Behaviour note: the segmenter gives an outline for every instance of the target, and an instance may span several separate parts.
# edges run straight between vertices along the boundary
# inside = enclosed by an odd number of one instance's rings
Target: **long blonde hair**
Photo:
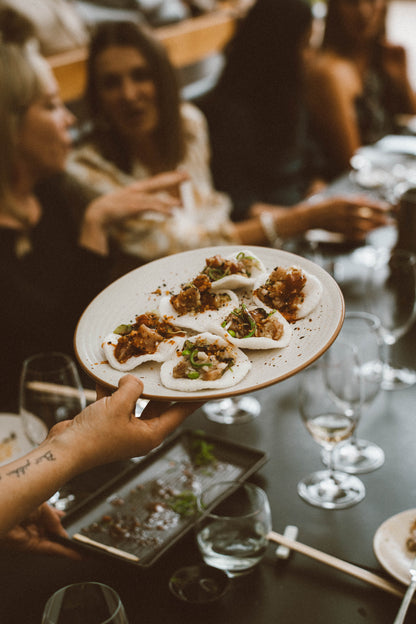
[[[23,117],[28,108],[42,93],[41,57],[38,52],[31,24],[24,17],[10,9],[2,9],[0,13],[0,156],[0,205],[4,208],[10,201],[10,192],[13,181],[16,160],[18,131]]]

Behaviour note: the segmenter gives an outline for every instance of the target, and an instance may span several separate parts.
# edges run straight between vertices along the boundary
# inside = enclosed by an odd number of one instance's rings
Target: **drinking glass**
[[[398,389],[412,385],[416,382],[416,371],[408,368],[395,368],[391,363],[391,347],[396,344],[399,339],[403,337],[410,328],[416,317],[416,255],[407,250],[394,249],[390,250],[380,250],[378,258],[371,275],[371,282],[368,294],[369,310],[379,317],[381,324],[380,331],[384,347],[382,388],[386,390]]]
[[[25,433],[32,443],[39,444],[45,439],[50,428],[59,421],[74,418],[86,405],[86,398],[75,363],[68,355],[57,352],[51,352],[33,355],[24,361],[20,381],[19,409]],[[62,492],[57,492],[49,499],[50,503],[61,509],[66,509],[74,499],[73,493],[63,497]]]
[[[352,474],[365,473],[372,471],[383,465],[385,458],[384,452],[377,444],[357,437],[357,431],[361,418],[362,407],[371,403],[380,391],[383,367],[381,360],[380,322],[377,317],[365,312],[347,312],[339,337],[351,344],[356,348],[359,361],[359,371],[362,381],[362,400],[361,405],[355,404],[357,424],[350,438],[338,444],[334,450],[333,456],[335,468],[339,469]],[[326,378],[328,389],[334,393],[335,398],[343,399],[336,396],[339,391],[338,386],[331,383],[331,371],[327,370]],[[345,346],[338,340],[331,346],[330,350],[333,356],[336,350],[340,348],[340,357]],[[324,366],[331,363],[330,353],[329,357],[323,360]]]
[[[249,395],[245,395],[240,397],[229,397],[217,400],[210,401],[204,404],[203,410],[207,418],[212,421],[223,424],[236,424],[249,422],[255,418],[260,414],[261,408],[259,401],[256,398]]]
[[[380,333],[383,349],[382,357],[383,365],[383,374],[381,387],[386,390],[395,390],[413,385],[416,381],[416,371],[408,368],[396,367],[392,365],[392,347],[408,332],[416,317],[416,255],[410,251],[398,249],[376,248],[368,246],[355,251],[344,265],[344,273],[340,284],[346,296],[348,306],[350,310],[359,308],[377,316],[380,321]]]
[[[300,414],[307,430],[315,441],[328,452],[328,465],[326,469],[315,472],[308,475],[298,483],[297,491],[301,498],[312,505],[327,509],[340,509],[349,507],[361,501],[365,495],[365,487],[359,478],[342,471],[334,469],[333,454],[336,445],[343,440],[348,439],[352,434],[356,425],[356,412],[354,407],[361,397],[361,379],[352,366],[345,367],[343,361],[335,362],[333,357],[333,364],[338,370],[333,373],[338,375],[345,388],[345,395],[349,400],[349,407],[336,401],[329,392],[326,384],[322,363],[318,362],[312,365],[299,374],[299,388],[298,397]],[[356,360],[356,351],[351,347],[349,359]]]
[[[197,523],[197,545],[206,564],[226,572],[228,576],[233,577],[248,573],[259,563],[266,551],[268,543],[267,536],[272,527],[270,506],[265,492],[256,485],[249,483],[241,484],[237,482],[220,482],[210,486],[199,495],[198,502],[198,507],[201,514]],[[213,510],[205,512],[216,499],[222,500]],[[224,498],[224,493],[231,490],[232,494]]]
[[[84,582],[70,585],[56,591],[48,600],[45,606],[41,624],[128,624],[128,620],[121,600],[116,591],[109,586],[96,582]]]

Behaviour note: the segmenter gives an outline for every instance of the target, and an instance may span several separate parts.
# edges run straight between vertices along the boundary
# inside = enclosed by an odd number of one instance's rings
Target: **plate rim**
[[[323,273],[332,285],[334,291],[338,296],[340,306],[339,313],[339,319],[331,337],[319,348],[315,354],[308,359],[306,363],[302,363],[273,380],[268,379],[245,388],[236,388],[232,386],[220,390],[216,389],[192,392],[186,392],[175,391],[171,392],[166,388],[162,396],[143,390],[141,398],[170,402],[179,400],[184,401],[207,400],[237,396],[259,390],[289,378],[313,363],[331,346],[340,332],[345,316],[345,301],[340,287],[334,278],[319,265],[309,259],[289,251],[253,245],[234,244],[210,246],[176,253],[146,263],[128,272],[112,282],[99,292],[90,302],[83,311],[77,322],[73,339],[73,346],[76,358],[85,373],[96,383],[112,391],[116,390],[117,386],[110,383],[97,375],[84,363],[77,346],[77,341],[80,326],[88,312],[102,295],[124,280],[131,279],[130,276],[144,270],[149,271],[157,264],[173,258],[204,254],[211,255],[219,253],[231,255],[234,251],[243,250],[251,251],[257,255],[265,251],[269,253],[275,251],[287,258],[292,265],[300,261],[308,266],[317,267],[319,272]],[[119,371],[121,377],[128,373]]]
[[[396,569],[394,565],[392,565],[386,557],[382,550],[382,545],[386,530],[389,530],[391,525],[399,520],[404,520],[409,516],[413,515],[416,520],[416,508],[411,508],[394,514],[385,520],[383,522],[377,529],[373,538],[373,550],[377,559],[384,569],[396,579],[405,585],[408,585],[410,581],[410,575],[406,579],[401,572]],[[414,556],[410,551],[408,552],[409,566]],[[407,554],[405,550],[403,554]]]

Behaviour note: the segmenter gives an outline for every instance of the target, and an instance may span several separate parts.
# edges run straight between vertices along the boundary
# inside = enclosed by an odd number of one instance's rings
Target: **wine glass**
[[[339,360],[332,357],[333,374],[344,384],[345,395],[348,399],[348,406],[338,401],[328,392],[322,363],[318,362],[310,366],[299,375],[299,388],[298,397],[300,414],[307,429],[315,441],[328,451],[328,467],[308,475],[298,483],[297,491],[301,498],[312,505],[327,509],[340,509],[349,507],[361,501],[365,495],[365,487],[358,477],[333,468],[333,451],[338,443],[350,437],[356,425],[356,412],[354,408],[361,398],[361,379],[358,373],[358,363],[355,349],[350,347],[346,358]]]
[[[365,312],[353,312],[346,312],[344,323],[340,333],[340,338],[355,346],[360,363],[359,370],[362,380],[362,404],[354,406],[357,412],[357,425],[362,418],[358,412],[363,405],[369,405],[377,395],[381,387],[382,373],[380,327],[380,322],[377,317]],[[333,459],[335,468],[354,474],[370,472],[383,465],[385,458],[384,452],[377,444],[357,437],[357,427],[355,427],[351,437],[347,440],[338,444],[334,451]],[[327,381],[329,390],[336,396],[338,388],[331,383],[331,373],[327,370]],[[343,344],[337,341],[331,347],[332,355],[339,345],[342,354]],[[324,365],[331,362],[331,358],[324,359]],[[325,464],[325,454],[323,458]]]
[[[74,624],[78,622],[85,624],[128,624],[126,613],[120,598],[115,590],[108,586],[97,582],[85,582],[70,585],[56,591],[48,600],[45,606],[42,619],[42,624]]]
[[[207,418],[212,421],[223,424],[236,424],[249,422],[258,416],[261,410],[260,402],[254,397],[249,395],[245,395],[240,397],[228,397],[221,399],[209,401],[203,405],[203,410]]]
[[[355,306],[354,299],[358,299],[361,308],[377,316],[380,320],[380,335],[382,340],[383,350],[382,358],[383,364],[383,373],[381,387],[386,390],[395,390],[413,385],[416,381],[416,371],[408,368],[397,368],[392,365],[392,348],[406,333],[412,325],[416,317],[416,255],[408,250],[364,247],[353,253],[348,264],[344,266],[344,284],[341,284],[350,307]]]
[[[40,444],[46,437],[50,428],[58,422],[72,418],[86,407],[86,398],[75,363],[68,355],[57,352],[50,352],[33,355],[24,361],[20,381],[19,408],[24,430],[30,441],[36,445]],[[66,498],[58,491],[48,501],[60,509],[66,509],[69,503],[75,498],[71,493]]]
[[[384,347],[382,388],[386,390],[398,389],[412,385],[416,382],[416,371],[408,368],[395,368],[391,363],[391,347],[396,344],[399,339],[403,337],[410,328],[416,317],[416,255],[406,250],[394,249],[390,250],[380,250],[378,260],[374,266],[371,275],[371,282],[368,294],[369,310],[379,317],[381,324],[380,331]]]

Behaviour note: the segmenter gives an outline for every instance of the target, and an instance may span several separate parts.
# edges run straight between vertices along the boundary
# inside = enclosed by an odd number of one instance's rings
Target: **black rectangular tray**
[[[63,523],[68,533],[69,539],[89,549],[94,549],[143,567],[149,567],[170,547],[193,527],[197,518],[193,504],[197,493],[212,484],[224,481],[243,482],[267,461],[267,455],[262,451],[224,440],[200,431],[185,430],[178,433],[149,455],[107,484],[75,509],[66,514]],[[209,445],[215,460],[198,466],[197,460],[202,456],[195,456],[194,444],[200,449],[202,444]],[[210,508],[234,490],[227,486],[221,496],[212,501]],[[176,508],[185,498],[185,507],[180,514]]]

